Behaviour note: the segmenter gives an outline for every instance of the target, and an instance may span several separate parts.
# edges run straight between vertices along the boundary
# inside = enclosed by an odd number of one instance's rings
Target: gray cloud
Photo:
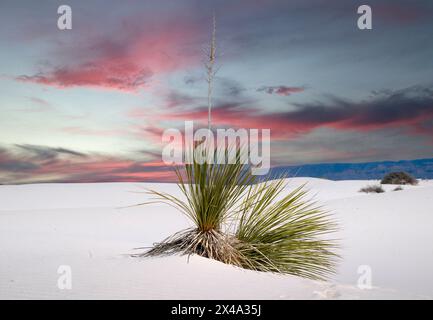
[[[297,93],[303,92],[306,89],[303,87],[298,87],[279,85],[281,86],[264,86],[256,90],[259,92],[265,92],[269,94],[276,94],[282,96],[288,96]]]
[[[17,144],[15,146],[31,154],[35,157],[40,160],[52,160],[56,158],[61,154],[65,154],[74,156],[79,157],[86,157],[87,155],[83,153],[68,149],[59,147],[55,148],[43,146],[24,144]]]
[[[129,181],[174,181],[170,165],[169,167],[155,159],[152,161],[136,161],[108,155],[103,155],[91,153],[85,154],[69,149],[30,145],[16,145],[6,148],[0,146],[0,184],[39,182],[106,182]]]
[[[433,118],[433,89],[429,87],[416,86],[399,90],[383,91],[376,93],[373,98],[358,102],[354,102],[332,96],[327,103],[311,103],[295,104],[297,110],[285,113],[283,117],[292,122],[314,125],[329,124],[337,127],[358,128],[379,127],[389,125],[404,125],[415,126],[422,121]]]

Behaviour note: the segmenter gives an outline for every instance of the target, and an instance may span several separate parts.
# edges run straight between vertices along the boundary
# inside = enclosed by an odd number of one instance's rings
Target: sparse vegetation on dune
[[[382,187],[381,185],[369,185],[371,186],[364,187],[359,190],[359,192],[370,193],[384,193],[385,191]]]
[[[405,172],[391,172],[384,176],[384,177],[381,182],[381,184],[386,184],[407,185],[414,185],[418,184],[418,183],[417,179],[416,179],[407,173]]]
[[[418,180],[414,178],[406,172],[392,172],[385,175],[383,179],[381,180],[380,185],[371,185],[360,189],[359,192],[370,193],[381,193],[385,192],[382,186],[388,184],[399,185],[391,191],[399,191],[403,190],[402,185],[414,185],[418,184]]]

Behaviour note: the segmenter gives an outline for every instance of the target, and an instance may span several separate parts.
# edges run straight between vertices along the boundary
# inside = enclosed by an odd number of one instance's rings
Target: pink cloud
[[[68,62],[60,62],[57,67],[47,69],[32,75],[23,75],[16,77],[17,81],[34,83],[61,88],[80,87],[92,87],[133,92],[145,87],[153,76],[173,72],[198,62],[193,54],[182,54],[183,45],[193,38],[196,33],[193,27],[186,23],[148,30],[135,29],[130,26],[125,27],[119,34],[112,34],[110,39],[99,39],[95,43],[93,39],[82,39],[77,46],[72,48],[66,53]]]
[[[306,132],[312,130],[311,126],[300,122],[290,121],[284,118],[279,114],[264,113],[259,108],[253,107],[240,107],[234,104],[227,104],[213,109],[212,114],[212,122],[215,127],[249,128],[264,129],[271,129],[273,139],[281,139],[285,137],[290,137],[300,132]],[[205,125],[208,113],[206,108],[196,109],[197,110],[168,113],[160,116],[160,120],[193,120],[196,126]]]
[[[175,181],[175,175],[171,167],[163,163],[160,157],[153,156],[154,160],[141,161],[126,159],[118,157],[100,155],[96,154],[84,154],[70,149],[28,145],[18,145],[7,149],[0,148],[0,183],[57,182],[105,182],[128,181],[132,182],[147,181]]]
[[[261,129],[270,128],[272,132],[272,139],[278,139],[291,138],[298,135],[310,132],[321,127],[332,128],[338,130],[354,130],[363,132],[385,128],[405,128],[412,133],[426,132],[426,130],[420,130],[420,123],[433,120],[433,93],[426,89],[414,87],[405,89],[365,101],[359,102],[345,101],[337,98],[333,98],[325,103],[299,104],[294,110],[271,112],[265,112],[263,108],[233,104],[220,105],[212,110],[212,120],[215,126],[223,127],[254,128]],[[207,118],[207,108],[202,108],[189,111],[172,112],[160,116],[162,120],[193,120],[204,124]]]
[[[47,73],[28,76],[25,75],[15,78],[19,81],[26,82],[30,82],[62,88],[81,86],[96,87],[101,87],[126,91],[134,91],[145,85],[147,80],[151,77],[152,73],[148,70],[141,69],[136,65],[125,66],[124,70],[118,65],[105,65],[102,63],[92,65],[82,65],[71,68],[65,67],[56,69]]]

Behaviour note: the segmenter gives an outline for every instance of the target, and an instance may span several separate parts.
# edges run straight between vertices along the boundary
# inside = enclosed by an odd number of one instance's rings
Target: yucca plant
[[[323,279],[334,271],[336,255],[333,251],[335,243],[322,237],[335,230],[335,225],[324,211],[305,198],[306,192],[302,186],[284,196],[285,179],[257,184],[256,178],[241,160],[245,158],[241,146],[237,146],[233,163],[229,164],[210,164],[198,160],[193,151],[191,163],[175,169],[179,187],[185,200],[166,193],[149,190],[155,201],[167,203],[184,213],[193,222],[193,227],[179,232],[155,245],[148,251],[135,256],[151,256],[180,253],[189,255],[195,254],[244,268],[260,271],[290,274],[316,279]],[[214,15],[211,44],[206,65],[208,86],[208,130],[211,130],[211,115],[215,57],[216,57],[216,21]],[[222,155],[210,148],[205,148],[203,144],[199,144],[198,148],[204,148],[208,154],[213,153],[214,159]],[[235,145],[221,151],[225,158],[234,151]]]
[[[172,254],[195,254],[244,268],[259,271],[291,274],[314,279],[324,279],[333,272],[337,256],[333,251],[336,246],[334,241],[324,238],[329,233],[335,231],[336,227],[326,212],[306,198],[307,193],[303,186],[285,194],[286,180],[282,178],[257,184],[256,178],[245,165],[241,165],[241,151],[237,150],[235,164],[200,164],[194,159],[193,163],[175,169],[178,180],[178,185],[185,199],[165,193],[152,190],[147,191],[153,196],[152,202],[163,202],[176,208],[186,215],[193,223],[193,227],[179,232],[156,244],[150,250],[136,256],[152,256]]]
[[[302,185],[285,195],[286,180],[282,179],[275,180],[251,186],[243,202],[236,233],[237,242],[236,247],[243,257],[242,267],[259,271],[273,272],[291,274],[314,279],[323,279],[334,272],[337,255],[332,251],[336,248],[336,242],[331,239],[326,239],[327,234],[334,232],[337,226],[330,218],[328,213],[307,198],[307,192]]]

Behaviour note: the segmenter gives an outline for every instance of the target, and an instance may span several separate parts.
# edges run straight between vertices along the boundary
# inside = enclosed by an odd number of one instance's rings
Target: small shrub
[[[362,188],[361,188],[359,192],[370,193],[382,193],[386,191],[381,187],[383,186],[377,185],[371,185],[373,186],[369,186]]]
[[[417,179],[416,179],[407,173],[405,172],[393,172],[389,173],[382,179],[381,184],[388,184],[407,185],[415,185],[418,183]]]
[[[400,186],[399,186],[394,189],[392,190],[395,191],[400,191],[404,189]]]

